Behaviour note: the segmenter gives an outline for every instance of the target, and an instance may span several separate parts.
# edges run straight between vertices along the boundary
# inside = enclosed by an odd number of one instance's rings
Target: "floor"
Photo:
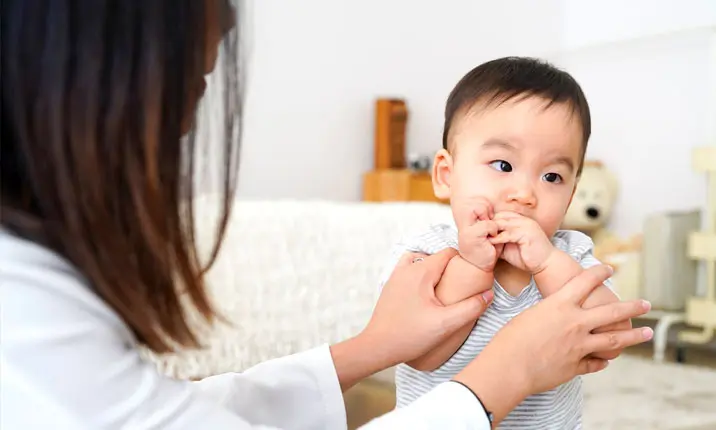
[[[375,417],[386,413],[393,409],[395,405],[395,399],[392,385],[371,379],[360,383],[345,393],[344,397],[346,405],[346,410],[348,422],[348,429],[355,429]]]
[[[349,429],[355,429],[372,418],[392,410],[395,404],[393,388],[390,384],[378,381],[369,380],[363,382],[347,392],[345,396]],[[682,366],[704,367],[716,370],[716,352],[700,348],[689,348],[685,355],[686,361]],[[629,348],[625,353],[630,356],[650,359],[653,352],[651,345],[647,344]],[[678,427],[683,430],[715,430],[713,424],[709,424],[704,427],[694,426]],[[676,351],[670,347],[667,351],[667,361],[675,363]]]
[[[716,370],[716,351],[695,347],[690,347],[685,350],[685,365],[696,365],[711,368]],[[648,344],[643,344],[629,348],[628,354],[645,358],[651,358],[653,353],[652,345]],[[666,351],[665,357],[666,361],[674,363],[676,362],[676,349],[670,346]]]

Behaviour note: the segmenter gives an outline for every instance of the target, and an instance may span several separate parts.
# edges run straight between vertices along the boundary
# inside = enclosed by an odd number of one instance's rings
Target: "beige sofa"
[[[221,254],[208,276],[211,295],[221,312],[232,324],[219,324],[211,328],[201,327],[205,349],[158,357],[147,353],[166,373],[183,378],[196,378],[227,371],[239,371],[261,361],[347,338],[359,332],[367,322],[378,294],[378,280],[385,269],[393,246],[402,236],[416,232],[435,222],[452,222],[449,206],[433,203],[371,203],[370,202],[282,201],[241,201],[237,203]],[[204,249],[211,241],[218,202],[213,196],[204,196],[197,203],[198,236]],[[382,378],[391,378],[389,373]]]

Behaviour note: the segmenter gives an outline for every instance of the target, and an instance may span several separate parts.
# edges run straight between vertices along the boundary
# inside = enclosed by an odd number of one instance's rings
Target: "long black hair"
[[[216,257],[230,212],[238,166],[241,108],[238,17],[242,10],[225,0],[3,0],[0,27],[1,62],[0,219],[3,227],[17,235],[44,244],[73,263],[102,298],[123,318],[141,342],[157,352],[172,350],[171,343],[192,347],[198,343],[184,316],[180,296],[184,295],[208,320],[215,316],[205,291],[202,275],[207,266],[201,264],[196,248],[192,204],[195,185],[194,156],[205,152],[196,147],[195,114],[207,73],[213,64],[214,50],[220,43],[219,74],[221,117],[221,145],[220,166],[211,166],[212,174],[222,174],[223,210],[217,239],[208,266]]]

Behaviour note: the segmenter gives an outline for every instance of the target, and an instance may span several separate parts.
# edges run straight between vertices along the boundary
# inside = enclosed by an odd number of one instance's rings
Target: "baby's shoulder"
[[[578,259],[585,255],[585,254],[593,252],[594,244],[592,239],[587,235],[581,232],[572,230],[558,230],[552,237],[551,241],[554,246],[559,249]]]
[[[452,225],[444,223],[437,223],[431,224],[422,229],[405,234],[393,245],[389,263],[381,276],[379,284],[381,288],[391,275],[396,265],[403,254],[407,252],[413,252],[431,255],[441,251],[446,248],[451,247],[457,249],[457,229]]]
[[[420,252],[428,254],[432,254],[440,251],[448,247],[457,248],[458,242],[458,237],[457,230],[454,225],[443,223],[436,223],[429,225],[425,228],[416,232],[411,233],[404,238],[402,242],[406,250],[414,252]]]

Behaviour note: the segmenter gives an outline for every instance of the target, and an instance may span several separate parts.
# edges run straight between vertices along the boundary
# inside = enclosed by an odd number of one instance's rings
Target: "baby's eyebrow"
[[[560,156],[555,159],[554,163],[557,164],[562,164],[566,166],[570,171],[571,172],[573,172],[575,168],[574,164],[571,158],[566,156]]]
[[[515,146],[507,141],[500,139],[495,138],[491,138],[482,144],[482,148],[497,147],[502,148],[510,150],[515,150],[516,148]]]

